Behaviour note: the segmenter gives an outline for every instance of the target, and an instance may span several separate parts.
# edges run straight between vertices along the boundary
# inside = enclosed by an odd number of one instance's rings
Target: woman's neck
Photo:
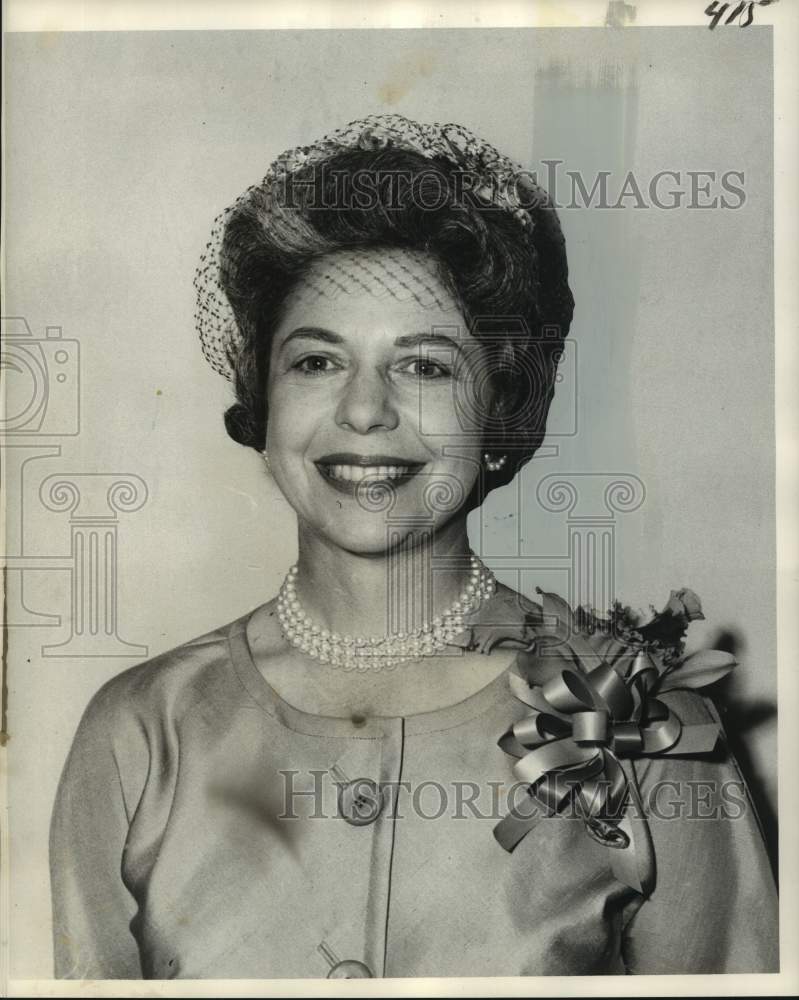
[[[300,525],[298,571],[295,583],[297,595],[304,610],[315,624],[343,635],[382,634],[413,631],[449,609],[461,595],[470,577],[470,551],[464,518],[449,523],[433,537],[415,538],[387,552],[365,554],[344,550]]]

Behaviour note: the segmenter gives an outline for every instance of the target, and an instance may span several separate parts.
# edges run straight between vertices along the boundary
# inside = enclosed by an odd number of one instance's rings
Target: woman
[[[713,704],[693,690],[728,671],[731,658],[715,651],[683,658],[684,628],[702,612],[691,591],[673,592],[666,609],[643,626],[617,604],[604,620],[546,593],[539,605],[500,585],[469,547],[465,518],[490,489],[508,482],[542,443],[561,344],[573,316],[563,239],[552,203],[524,172],[463,129],[385,116],[366,119],[283,157],[219,219],[197,277],[199,330],[206,358],[235,383],[237,401],[225,415],[229,435],[259,453],[298,517],[298,559],[276,597],[226,625],[116,676],[99,691],[86,710],[62,776],[50,835],[58,977],[233,978],[429,976],[772,971],[777,967],[776,901],[760,832],[735,763],[724,749]]]

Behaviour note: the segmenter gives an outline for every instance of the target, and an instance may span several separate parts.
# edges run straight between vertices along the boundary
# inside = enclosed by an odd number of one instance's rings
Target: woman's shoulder
[[[247,613],[182,642],[116,674],[102,684],[89,701],[81,723],[84,728],[99,726],[105,728],[129,725],[146,726],[154,720],[162,720],[165,714],[179,715],[186,704],[196,701],[197,697],[208,697],[216,688],[229,687],[231,663],[230,639],[235,630],[242,628],[251,612]]]
[[[61,777],[59,801],[105,793],[109,788],[120,788],[128,818],[132,816],[151,774],[163,781],[168,773],[177,773],[186,740],[199,739],[205,747],[215,732],[222,740],[237,712],[250,707],[249,698],[237,675],[231,643],[237,630],[244,628],[251,611],[200,634],[124,670],[107,680],[92,696],[82,714],[73,737]]]

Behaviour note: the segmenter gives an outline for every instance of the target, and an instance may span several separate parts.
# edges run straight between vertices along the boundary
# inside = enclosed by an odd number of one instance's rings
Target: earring
[[[495,460],[492,460],[489,453],[484,453],[483,457],[488,471],[493,472],[501,470],[507,462],[507,456],[503,455],[499,458]]]
[[[267,472],[271,472],[267,450],[265,449],[260,452],[260,453],[264,461]]]

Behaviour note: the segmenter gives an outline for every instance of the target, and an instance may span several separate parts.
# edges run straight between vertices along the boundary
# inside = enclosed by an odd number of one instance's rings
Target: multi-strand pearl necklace
[[[432,654],[442,649],[465,628],[465,616],[478,608],[484,600],[495,592],[496,582],[493,573],[472,553],[470,580],[457,600],[443,614],[413,631],[390,634],[385,636],[336,634],[313,623],[301,606],[294,587],[299,567],[292,566],[282,584],[277,600],[278,616],[285,638],[294,646],[318,661],[348,670],[362,670],[388,668]]]

